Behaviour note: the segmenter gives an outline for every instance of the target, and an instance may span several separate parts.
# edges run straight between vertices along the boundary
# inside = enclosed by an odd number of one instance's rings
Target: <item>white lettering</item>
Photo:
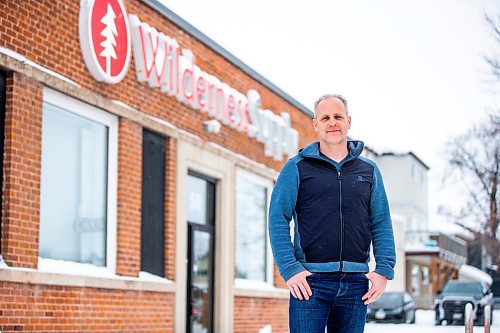
[[[129,19],[137,78],[138,82],[145,82],[152,88],[159,87],[162,92],[175,97],[179,101],[216,119],[236,130],[242,132],[246,132],[249,137],[254,137],[260,142],[264,144],[266,156],[272,157],[276,160],[283,160],[283,154],[291,155],[298,149],[298,132],[291,127],[291,120],[289,114],[283,111],[279,117],[270,110],[261,109],[261,98],[258,92],[252,89],[248,91],[246,96],[215,77],[201,70],[195,63],[195,58],[191,50],[185,49],[181,50],[177,41],[145,23],[140,21],[136,15],[129,14]]]

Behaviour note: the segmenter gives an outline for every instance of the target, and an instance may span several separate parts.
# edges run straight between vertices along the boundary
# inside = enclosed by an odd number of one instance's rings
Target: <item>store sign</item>
[[[176,40],[158,31],[132,14],[128,15],[127,23],[119,31],[117,17],[123,17],[125,11],[122,2],[118,0],[98,0],[92,1],[82,0],[80,19],[80,39],[85,61],[90,72],[96,80],[108,83],[118,83],[125,74],[118,80],[111,82],[103,73],[114,70],[115,50],[121,33],[128,35],[120,39],[131,41],[135,63],[137,80],[146,83],[153,88],[158,88],[162,92],[193,108],[205,113],[237,131],[244,132],[250,137],[254,137],[265,145],[265,155],[281,161],[284,155],[289,155],[295,152],[298,146],[298,132],[292,128],[289,113],[283,112],[279,116],[268,110],[260,109],[261,98],[256,90],[249,90],[246,95],[231,87],[214,76],[203,71],[196,64],[196,59],[191,50],[181,48]],[[87,22],[98,22],[89,30],[83,25]],[[89,56],[85,51],[89,44],[91,52]],[[124,67],[128,68],[129,55]],[[91,38],[84,32],[93,33]],[[86,20],[87,13],[90,13],[90,18]],[[117,16],[117,8],[122,9]],[[111,69],[106,65],[111,61]],[[103,8],[94,9],[98,5]]]
[[[80,42],[85,63],[90,72],[95,79],[100,82],[111,83],[117,83],[121,81],[127,73],[130,61],[131,46],[129,24],[127,14],[123,2],[119,0],[81,0],[81,7],[79,19],[79,28]]]

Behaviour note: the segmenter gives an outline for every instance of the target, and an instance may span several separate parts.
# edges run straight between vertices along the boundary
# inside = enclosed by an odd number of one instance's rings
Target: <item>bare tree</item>
[[[499,225],[500,193],[499,189],[500,171],[500,113],[491,113],[488,120],[481,124],[473,126],[467,133],[454,139],[448,146],[447,157],[450,168],[450,175],[458,175],[458,177],[452,177],[453,181],[459,181],[468,199],[466,204],[458,214],[447,213],[448,217],[452,218],[456,224],[474,234],[477,239],[481,239],[489,256],[497,266],[497,272],[500,273],[500,234]]]
[[[500,45],[500,14],[495,17],[485,14],[485,19],[491,30],[494,40],[499,47]],[[500,81],[500,54],[491,54],[484,57],[486,61],[490,66],[492,73],[497,80]]]
[[[476,239],[481,240],[489,257],[497,267],[497,273],[500,277],[500,239],[499,220],[500,199],[499,188],[500,166],[500,110],[495,110],[490,113],[488,120],[469,129],[467,133],[452,140],[447,147],[447,158],[450,169],[449,179],[458,180],[468,201],[458,214],[442,209],[440,210],[457,224],[474,235]],[[496,45],[500,46],[500,16],[491,16],[485,13],[485,19],[492,32]],[[500,53],[484,56],[497,83],[500,83]]]

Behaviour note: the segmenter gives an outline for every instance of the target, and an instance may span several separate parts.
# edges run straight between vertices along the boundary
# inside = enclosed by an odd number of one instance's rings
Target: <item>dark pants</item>
[[[312,290],[312,296],[307,300],[299,300],[290,295],[289,319],[290,333],[324,333],[327,326],[327,333],[363,333],[366,319],[367,307],[363,302],[361,298],[368,291],[369,281],[363,273],[350,273],[337,272],[333,273],[316,273],[306,278]]]

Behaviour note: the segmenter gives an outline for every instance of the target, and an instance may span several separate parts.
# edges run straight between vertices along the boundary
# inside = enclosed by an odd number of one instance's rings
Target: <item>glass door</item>
[[[188,196],[187,200],[188,208],[188,255],[187,316],[188,314],[186,332],[197,333],[209,333],[213,332],[213,315],[214,301],[213,292],[214,270],[214,236],[215,214],[215,182],[206,177],[190,172],[188,176]]]

